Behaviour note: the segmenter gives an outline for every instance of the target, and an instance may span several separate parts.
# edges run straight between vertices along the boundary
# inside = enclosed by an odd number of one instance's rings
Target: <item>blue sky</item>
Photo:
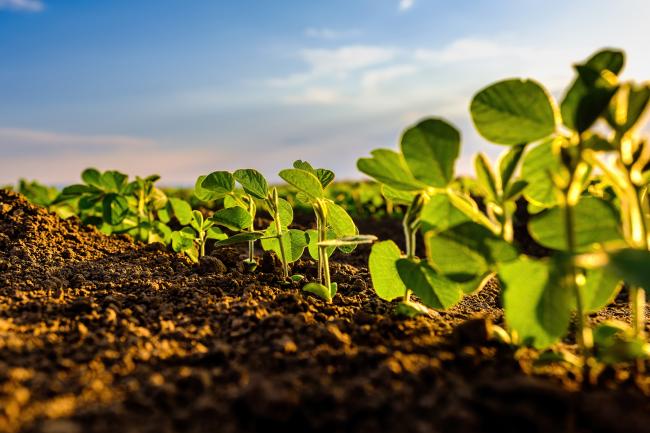
[[[479,150],[495,156],[502,149],[482,141],[472,129],[467,108],[474,92],[495,80],[515,76],[536,78],[558,97],[572,76],[571,64],[603,46],[623,47],[629,55],[625,76],[641,80],[650,77],[650,58],[646,52],[650,36],[650,2],[643,0],[600,1],[510,0],[443,1],[431,0],[228,1],[212,0],[0,0],[0,184],[14,183],[20,176],[58,184],[76,181],[83,167],[117,168],[133,175],[159,172],[166,184],[192,184],[197,175],[220,169],[258,168],[271,178],[295,159],[309,159],[316,165],[335,169],[340,178],[358,178],[354,161],[376,147],[394,147],[402,130],[423,116],[443,116],[462,130],[464,148],[459,167],[467,171],[471,154]]]

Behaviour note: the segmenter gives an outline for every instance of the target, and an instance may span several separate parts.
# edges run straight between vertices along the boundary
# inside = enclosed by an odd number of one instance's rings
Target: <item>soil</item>
[[[351,255],[332,259],[332,277],[340,286],[332,305],[301,292],[299,284],[282,285],[274,257],[265,254],[256,273],[245,273],[241,265],[242,251],[220,248],[196,265],[156,244],[140,245],[125,237],[108,237],[74,219],[64,221],[13,193],[0,190],[0,431],[57,433],[106,432],[412,432],[641,432],[650,430],[650,389],[646,375],[634,376],[626,366],[605,369],[588,387],[580,387],[580,372],[564,366],[534,367],[535,351],[516,348],[488,339],[488,324],[503,321],[496,281],[451,310],[407,320],[393,315],[393,305],[375,297],[365,265],[368,248],[360,248]],[[399,221],[359,221],[362,232],[400,240]],[[593,321],[611,317],[627,320],[625,299],[619,299]],[[316,270],[312,262],[304,259],[293,270],[313,277]],[[564,348],[575,350],[569,340]]]

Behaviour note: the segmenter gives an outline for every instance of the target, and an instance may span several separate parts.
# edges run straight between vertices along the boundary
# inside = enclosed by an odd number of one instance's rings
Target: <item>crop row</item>
[[[488,141],[506,148],[495,163],[479,152],[474,158],[475,178],[470,181],[457,176],[454,168],[462,146],[459,130],[441,118],[426,118],[403,132],[398,150],[378,148],[356,162],[359,170],[376,181],[386,202],[376,202],[377,194],[367,194],[369,204],[388,211],[394,206],[401,206],[406,252],[389,239],[374,243],[368,263],[376,295],[389,302],[399,298],[396,313],[410,316],[451,307],[495,277],[501,282],[506,328],[492,327],[494,336],[507,343],[549,349],[540,360],[568,362],[586,367],[598,361],[605,363],[640,360],[650,357],[650,347],[645,338],[645,288],[650,287],[650,206],[647,193],[650,176],[650,145],[639,133],[650,98],[650,86],[618,79],[624,64],[624,52],[609,49],[600,51],[575,67],[576,76],[558,103],[536,80],[508,79],[479,90],[471,102],[470,113],[477,131]],[[82,174],[83,184],[69,186],[47,203],[77,214],[83,221],[113,233],[127,233],[144,242],[162,242],[198,261],[209,238],[217,247],[241,242],[248,244],[247,269],[255,270],[255,243],[279,256],[284,277],[300,280],[305,277],[291,274],[291,264],[307,253],[318,262],[318,279],[305,284],[303,289],[331,302],[337,291],[336,283],[331,281],[328,262],[335,250],[350,253],[358,244],[375,242],[374,236],[360,234],[347,210],[326,194],[335,174],[330,170],[316,169],[302,160],[278,174],[292,188],[291,203],[256,170],[218,171],[197,178],[192,200],[222,203],[208,218],[181,198],[169,197],[156,187],[157,175],[131,181],[120,172],[89,169]],[[590,326],[587,316],[606,307],[624,286],[628,292],[633,326],[614,321]],[[515,239],[515,210],[525,200],[530,216],[527,229],[534,241],[550,250],[548,257],[530,257]],[[312,208],[316,229],[303,231],[291,227],[294,205]],[[555,344],[567,336],[573,317],[580,358],[559,350]],[[254,227],[259,206],[270,215],[268,227]],[[426,257],[416,257],[416,243],[422,239]]]

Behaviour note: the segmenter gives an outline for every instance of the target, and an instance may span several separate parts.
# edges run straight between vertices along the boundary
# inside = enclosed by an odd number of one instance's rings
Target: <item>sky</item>
[[[377,147],[396,148],[402,131],[423,117],[442,117],[460,129],[463,142],[458,172],[470,171],[471,155],[480,150],[495,158],[504,148],[483,141],[472,128],[468,107],[474,93],[494,81],[511,77],[534,78],[559,98],[574,75],[571,65],[606,45],[627,50],[625,77],[642,81],[649,78],[650,2],[646,0],[603,1],[599,0],[330,0],[326,1],[286,0],[0,0],[0,184],[13,184],[21,177],[58,185],[76,182],[83,168],[118,169],[132,175],[160,174],[165,185],[191,185],[198,175],[220,170],[254,167],[273,180],[296,159],[309,160],[316,166],[334,169],[339,179],[361,179],[355,161]]]

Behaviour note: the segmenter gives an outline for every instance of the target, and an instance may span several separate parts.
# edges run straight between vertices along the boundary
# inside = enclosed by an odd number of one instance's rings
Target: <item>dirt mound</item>
[[[370,288],[369,272],[358,263],[361,252],[331,266],[340,291],[331,305],[302,293],[298,285],[282,286],[271,257],[265,256],[257,274],[244,273],[239,250],[216,250],[197,266],[157,245],[142,246],[120,237],[108,237],[73,220],[63,221],[10,192],[0,191],[0,431],[59,432],[247,432],[270,431],[366,432],[595,431],[646,431],[650,421],[650,400],[619,371],[612,370],[595,388],[577,393],[574,372],[558,367],[531,376],[531,354],[486,340],[483,320],[463,321],[478,315],[501,319],[494,285],[439,316],[404,320],[392,316],[392,306],[378,299]],[[297,263],[297,271],[313,276],[315,268],[309,260]],[[364,231],[373,229],[366,221]]]

